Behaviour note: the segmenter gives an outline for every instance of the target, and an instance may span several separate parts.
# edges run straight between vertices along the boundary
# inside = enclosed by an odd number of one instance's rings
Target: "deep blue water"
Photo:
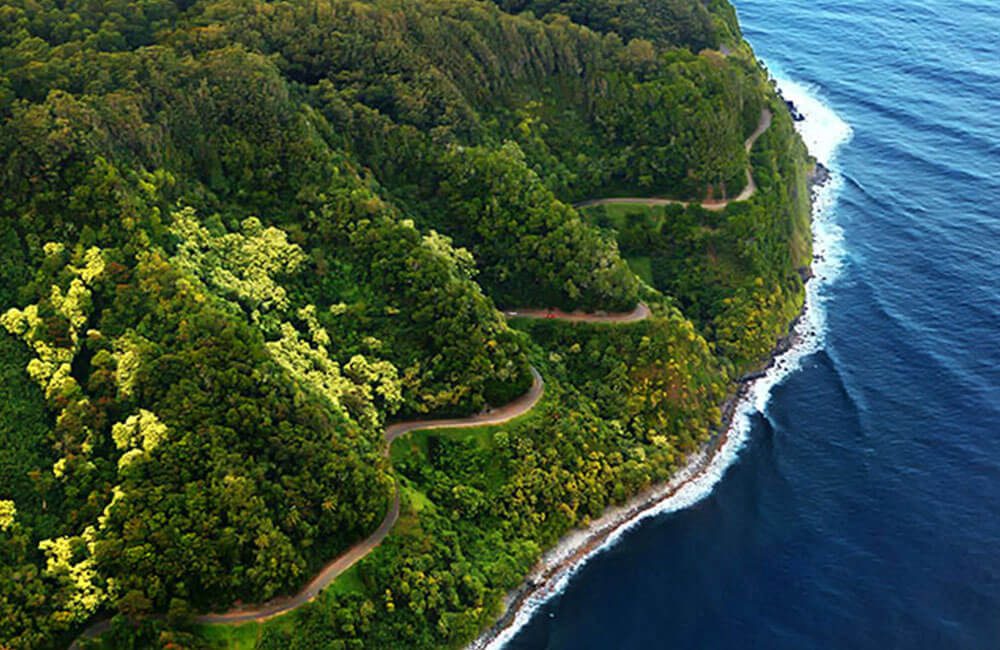
[[[747,444],[711,493],[693,507],[646,521],[583,567],[562,594],[545,604],[507,647],[513,649],[662,648],[1000,648],[1000,7],[995,0],[908,0],[864,2],[817,0],[736,0],[747,39],[776,74],[805,86],[853,129],[853,137],[839,149],[833,164],[843,180],[831,217],[842,230],[840,274],[824,287],[826,324],[822,347],[774,389],[764,412],[755,415]]]

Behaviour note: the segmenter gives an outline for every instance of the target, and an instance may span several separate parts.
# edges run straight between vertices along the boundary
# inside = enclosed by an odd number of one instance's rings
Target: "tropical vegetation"
[[[0,427],[0,648],[64,648],[94,621],[112,619],[107,634],[80,643],[106,647],[435,648],[466,644],[500,615],[504,593],[518,584],[545,548],[612,505],[669,476],[720,426],[720,406],[740,375],[762,363],[801,305],[809,251],[808,156],[725,0],[282,0],[10,0],[0,7]],[[323,565],[375,530],[400,486],[403,513],[387,539],[314,601],[283,617],[242,627],[199,625],[196,616],[295,592]],[[501,426],[414,432],[383,453],[385,425],[417,418],[464,416],[505,404],[528,390],[534,366],[546,380],[544,399],[530,413]],[[503,310],[527,307],[608,312],[631,310],[642,299],[653,316],[628,326],[504,318]],[[690,206],[574,208],[589,197],[654,195],[693,200]],[[748,166],[759,188],[752,198],[712,212],[697,202],[733,198],[744,188]],[[767,107],[775,121],[748,155],[743,144]]]

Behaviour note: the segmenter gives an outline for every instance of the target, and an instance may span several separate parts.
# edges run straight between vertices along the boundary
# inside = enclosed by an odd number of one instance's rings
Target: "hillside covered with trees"
[[[501,614],[503,596],[563,534],[670,474],[720,426],[720,406],[740,375],[763,362],[798,310],[809,256],[808,156],[725,0],[285,0],[10,0],[0,7],[0,376],[0,648],[65,648],[92,622],[111,619],[108,633],[79,643],[96,647],[435,648],[465,645]],[[386,540],[313,602],[269,622],[240,627],[198,624],[198,615],[296,592],[321,567],[377,528],[399,488],[401,517]],[[385,425],[420,418],[466,416],[508,403],[532,385],[532,366],[546,379],[543,401],[522,418],[490,428],[417,432],[384,449]],[[507,318],[503,311],[528,307],[601,312],[630,311],[642,299],[653,316],[628,326]],[[663,209],[573,208],[575,201],[610,196],[662,196],[693,201]],[[754,197],[713,212],[697,202],[730,199],[744,189],[748,167],[757,183]],[[743,144],[766,108],[775,120],[748,155]]]

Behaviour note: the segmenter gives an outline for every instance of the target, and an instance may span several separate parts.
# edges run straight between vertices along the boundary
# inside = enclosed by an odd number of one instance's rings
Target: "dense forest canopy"
[[[719,0],[704,2],[681,0],[606,0],[602,2],[591,2],[587,0],[492,0],[499,6],[512,13],[530,12],[541,17],[557,14],[568,16],[575,22],[601,33],[613,32],[628,40],[640,38],[697,51],[707,48],[716,48],[739,38],[740,33],[735,13],[729,3]]]
[[[447,647],[466,643],[498,615],[503,593],[519,582],[542,551],[571,529],[668,475],[719,426],[719,406],[736,378],[762,361],[802,303],[802,270],[809,262],[807,156],[725,0],[178,0],[9,0],[0,9],[0,362],[5,398],[0,406],[0,648],[62,648],[92,621],[114,616],[106,647],[211,647],[225,633],[192,624],[197,614],[294,592],[322,565],[376,529],[399,486],[404,511],[386,542],[317,601],[256,631],[249,647]],[[533,365],[546,379],[545,399],[531,414],[504,427],[409,436],[384,455],[383,427],[396,420],[473,414],[511,401],[531,386]],[[502,310],[528,307],[627,312],[642,299],[652,307],[652,318],[628,327],[506,320]],[[657,195],[692,201],[663,209],[572,206],[591,197]],[[733,198],[745,187],[749,167],[758,187],[752,199],[710,212],[698,200]],[[769,107],[775,122],[748,154],[743,144]]]

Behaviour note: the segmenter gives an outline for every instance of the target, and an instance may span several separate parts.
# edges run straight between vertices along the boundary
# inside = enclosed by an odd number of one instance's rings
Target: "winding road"
[[[310,601],[338,577],[367,555],[383,541],[397,521],[400,513],[400,496],[397,484],[393,500],[383,521],[373,533],[324,566],[316,576],[297,594],[273,599],[264,603],[237,607],[226,612],[197,616],[195,622],[207,624],[235,624],[253,621],[262,621],[288,612]],[[404,434],[418,430],[473,427],[505,423],[528,412],[538,403],[544,392],[544,381],[539,372],[532,366],[532,385],[526,393],[507,404],[464,418],[404,421],[387,426],[384,433],[386,444],[384,454],[388,456],[391,443]],[[522,309],[503,312],[512,317],[552,318],[574,322],[603,323],[625,323],[641,321],[649,317],[652,313],[646,304],[640,303],[631,312],[565,312],[558,310]]]
[[[368,537],[352,547],[323,567],[317,575],[296,595],[276,598],[261,604],[238,607],[223,613],[202,615],[195,618],[196,622],[210,624],[234,624],[252,621],[262,621],[283,614],[312,600],[333,581],[369,553],[381,543],[395,524],[400,514],[400,496],[397,484],[393,500],[385,517],[377,529]],[[464,418],[404,421],[388,426],[383,434],[386,442],[384,453],[388,457],[390,444],[400,436],[413,431],[428,429],[461,428],[505,423],[531,410],[540,399],[544,391],[544,381],[536,369],[532,367],[533,384],[526,393],[506,405]]]
[[[397,483],[392,502],[381,524],[370,536],[359,542],[324,566],[314,578],[297,594],[273,599],[264,603],[237,607],[226,612],[197,616],[195,622],[206,624],[235,624],[266,620],[291,611],[312,600],[338,577],[366,556],[383,541],[398,520],[401,506],[399,489]],[[408,432],[429,429],[473,427],[504,423],[528,412],[537,404],[544,392],[544,381],[536,369],[532,367],[533,384],[527,393],[507,404],[466,418],[405,421],[388,426],[384,433],[386,447],[384,453],[388,456],[391,442]],[[628,323],[641,321],[652,315],[647,305],[640,303],[631,312],[566,312],[556,309],[539,309],[529,308],[505,311],[507,317],[548,318],[580,323]],[[639,204],[653,206],[676,204],[686,206],[693,202],[673,199],[640,197],[621,197],[590,200],[575,204],[576,208],[614,204]],[[739,195],[730,199],[701,202],[702,208],[718,211],[725,209],[731,202],[748,200],[757,191],[751,168],[747,166],[747,184]],[[757,140],[770,126],[773,116],[769,109],[764,108],[756,129],[744,143],[748,154]],[[97,637],[109,629],[109,619],[101,619],[90,625],[70,646],[71,650],[78,647],[78,640]]]
[[[521,317],[541,319],[555,319],[576,322],[601,323],[626,323],[644,320],[650,316],[650,311],[647,305],[640,302],[635,309],[629,312],[597,312],[593,313],[580,311],[568,312],[557,309],[533,309],[533,308],[505,311],[504,314],[509,317]]]
[[[393,500],[385,517],[377,529],[368,537],[355,545],[323,567],[317,575],[297,594],[273,599],[264,603],[238,607],[223,613],[207,614],[196,617],[196,622],[207,624],[235,624],[253,621],[262,621],[288,612],[312,600],[333,581],[378,546],[388,534],[398,519],[400,512],[400,496],[397,484]],[[532,385],[526,393],[507,404],[464,418],[404,421],[387,426],[384,433],[386,444],[384,453],[387,457],[391,443],[404,434],[418,430],[473,427],[505,423],[528,412],[538,403],[544,392],[544,381],[539,372],[532,366]],[[604,323],[626,323],[644,320],[652,314],[645,303],[640,303],[631,312],[563,312],[559,310],[522,309],[504,312],[509,316],[516,317],[551,318],[575,322]]]
[[[601,205],[624,204],[636,204],[650,206],[679,205],[687,207],[695,202],[675,199],[642,197],[618,197],[587,200],[573,205],[577,208],[583,208]],[[722,211],[732,202],[746,201],[753,196],[757,189],[749,163],[746,172],[747,182],[743,190],[736,197],[722,200],[706,200],[699,204],[705,209],[715,211]],[[769,108],[763,108],[757,127],[745,142],[745,150],[749,154],[757,139],[771,126],[773,115]]]
[[[288,612],[312,600],[338,577],[367,555],[383,541],[398,520],[401,508],[399,487],[397,482],[393,499],[383,521],[373,533],[331,561],[296,595],[276,598],[261,604],[241,606],[225,612],[198,616],[195,621],[205,624],[234,624],[265,620]],[[404,421],[387,426],[384,433],[386,444],[384,454],[388,456],[391,443],[404,434],[418,430],[483,426],[505,423],[528,412],[538,403],[544,392],[544,381],[538,371],[532,366],[533,383],[526,393],[508,404],[465,418]],[[505,311],[507,317],[549,318],[579,323],[628,323],[641,321],[652,315],[646,303],[639,303],[634,310],[627,312],[566,312],[556,309],[540,309],[528,308]],[[583,207],[608,204],[689,205],[689,201],[655,198],[625,198],[598,199],[578,203],[575,207]],[[748,164],[746,186],[738,196],[725,200],[701,202],[702,207],[711,210],[723,210],[730,202],[748,200],[757,190],[751,170]],[[764,108],[758,126],[744,144],[748,154],[762,133],[770,127],[772,119],[771,110]],[[107,629],[107,620],[102,620],[89,627],[81,637],[92,637]]]
[[[398,520],[401,507],[399,488],[397,482],[392,502],[383,520],[374,532],[325,565],[307,585],[295,595],[278,597],[263,603],[239,606],[228,611],[197,616],[195,622],[205,624],[235,624],[264,621],[291,611],[312,600],[338,577],[366,556],[383,541]],[[404,434],[418,430],[475,427],[505,423],[530,411],[540,400],[544,392],[544,381],[537,369],[531,367],[532,385],[526,393],[507,404],[464,418],[404,421],[387,426],[384,433],[386,445],[383,453],[388,456],[391,443]],[[551,318],[576,322],[603,323],[626,323],[644,320],[652,314],[645,303],[640,303],[630,312],[569,313],[558,310],[522,309],[504,312],[512,317]],[[96,621],[84,630],[70,646],[70,650],[78,649],[80,640],[94,638],[110,629],[110,619],[104,618]]]

